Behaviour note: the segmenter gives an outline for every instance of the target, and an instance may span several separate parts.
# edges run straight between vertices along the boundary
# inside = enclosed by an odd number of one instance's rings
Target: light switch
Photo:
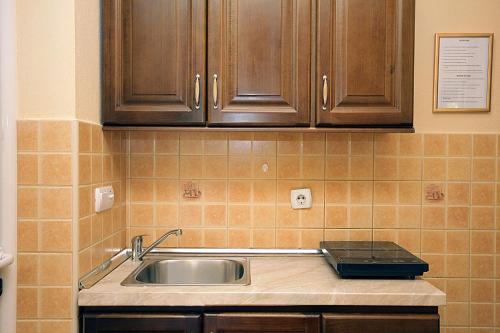
[[[98,188],[95,191],[95,211],[98,213],[108,209],[112,208],[114,203],[114,192],[112,186],[108,186],[104,187]]]

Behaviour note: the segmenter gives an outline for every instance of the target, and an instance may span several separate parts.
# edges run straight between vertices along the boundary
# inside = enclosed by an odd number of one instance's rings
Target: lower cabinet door
[[[197,333],[201,332],[201,315],[186,315],[164,314],[149,314],[135,313],[133,314],[85,314],[83,317],[81,333],[143,333]]]
[[[268,314],[252,313],[225,313],[223,314],[206,314],[204,322],[204,333],[247,333],[258,332],[279,333],[283,332],[298,333],[320,333],[320,316],[316,315],[294,314],[295,313],[285,314],[273,313]]]
[[[323,333],[355,333],[359,332],[366,333],[435,333],[439,332],[439,315],[435,314],[420,314],[416,315],[412,314],[323,314]]]

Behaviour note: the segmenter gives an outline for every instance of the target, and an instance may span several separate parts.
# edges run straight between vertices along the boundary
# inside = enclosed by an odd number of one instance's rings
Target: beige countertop
[[[424,280],[379,280],[341,279],[321,256],[284,256],[261,257],[244,256],[250,259],[251,285],[241,286],[153,286],[124,287],[119,284],[139,265],[128,260],[91,288],[80,291],[78,297],[78,306],[281,306],[303,305],[406,306],[435,306],[444,305],[446,300],[445,294]]]

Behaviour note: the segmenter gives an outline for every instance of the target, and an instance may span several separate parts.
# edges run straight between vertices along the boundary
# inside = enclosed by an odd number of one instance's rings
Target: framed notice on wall
[[[434,88],[433,112],[490,112],[492,64],[493,34],[447,34],[436,34],[435,49]]]

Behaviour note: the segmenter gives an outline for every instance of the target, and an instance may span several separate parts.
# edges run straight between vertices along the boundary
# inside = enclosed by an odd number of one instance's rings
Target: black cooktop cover
[[[379,241],[325,241],[320,243],[320,247],[322,250],[325,258],[333,267],[342,278],[408,278],[413,279],[417,276],[421,276],[425,272],[429,270],[428,264],[393,242]]]

